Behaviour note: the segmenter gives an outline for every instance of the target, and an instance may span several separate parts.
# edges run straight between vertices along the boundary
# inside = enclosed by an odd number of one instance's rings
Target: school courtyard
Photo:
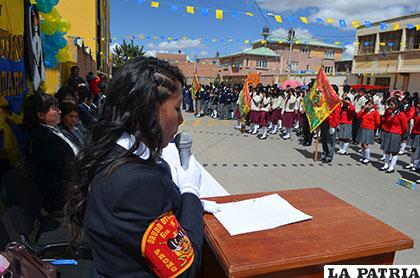
[[[208,117],[196,118],[190,113],[183,112],[184,122],[179,130],[190,132],[193,137],[193,153],[209,173],[231,194],[284,190],[301,188],[320,187],[341,199],[377,218],[411,237],[415,244],[414,249],[397,252],[394,264],[418,264],[420,260],[420,252],[416,245],[420,242],[420,188],[411,190],[396,184],[397,179],[401,177],[414,181],[420,177],[405,169],[411,158],[406,154],[400,157],[394,173],[387,174],[378,170],[383,164],[378,160],[382,155],[378,144],[373,146],[371,163],[367,166],[359,162],[358,146],[353,146],[348,150],[349,155],[345,156],[335,155],[332,163],[326,164],[313,160],[314,146],[304,147],[299,144],[298,137],[292,135],[292,140],[285,141],[278,135],[271,135],[265,140],[258,140],[254,135],[242,134],[234,128],[236,121],[220,120],[215,120]],[[323,147],[319,144],[320,152]]]

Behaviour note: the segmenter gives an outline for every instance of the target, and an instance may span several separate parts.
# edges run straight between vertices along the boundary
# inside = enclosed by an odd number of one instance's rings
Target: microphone
[[[175,136],[175,144],[179,152],[180,160],[181,165],[184,170],[188,169],[190,158],[192,154],[191,150],[192,142],[192,137],[190,133],[185,132],[181,132]]]

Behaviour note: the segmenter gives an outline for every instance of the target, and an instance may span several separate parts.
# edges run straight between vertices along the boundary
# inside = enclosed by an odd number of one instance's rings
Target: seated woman
[[[78,152],[78,147],[65,137],[57,126],[60,121],[60,111],[58,107],[58,100],[54,97],[43,93],[31,96],[25,101],[24,110],[24,118],[23,123],[28,132],[25,155],[28,165],[40,191],[44,198],[44,206],[47,211],[52,212],[63,209],[64,199],[64,192],[62,185],[64,171],[69,160],[74,160],[75,156]]]
[[[78,116],[77,108],[74,104],[68,103],[62,103],[59,107],[61,111],[61,121],[59,127],[63,134],[73,143],[80,149],[84,143],[84,135],[82,131],[77,127],[77,123],[79,119],[79,114]]]

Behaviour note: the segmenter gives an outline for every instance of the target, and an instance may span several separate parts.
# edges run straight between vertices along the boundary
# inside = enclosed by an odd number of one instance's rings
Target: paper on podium
[[[232,236],[241,234],[270,229],[296,222],[307,220],[312,218],[312,217],[298,210],[291,205],[277,194],[273,194],[267,196],[235,202],[219,204],[220,209],[217,213],[213,214]]]

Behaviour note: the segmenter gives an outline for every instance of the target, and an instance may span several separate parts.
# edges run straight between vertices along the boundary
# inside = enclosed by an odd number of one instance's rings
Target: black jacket
[[[163,164],[150,164],[133,155],[133,161],[118,167],[110,175],[106,175],[105,170],[99,171],[94,178],[90,188],[84,226],[87,241],[92,250],[94,262],[94,277],[153,277],[146,261],[141,255],[141,244],[143,235],[151,222],[166,212],[172,211],[183,228],[186,232],[194,250],[195,258],[192,264],[180,277],[195,277],[199,269],[203,239],[203,225],[202,221],[203,209],[200,200],[195,195],[188,193],[181,195],[177,187],[172,181],[164,162]],[[113,157],[121,156],[126,150],[115,144]]]
[[[27,139],[25,155],[30,169],[36,183],[40,191],[44,198],[44,206],[50,212],[62,209],[64,204],[63,173],[64,175],[67,163],[75,158],[72,148],[61,138],[46,127],[39,125],[35,125],[34,128],[29,131]]]

